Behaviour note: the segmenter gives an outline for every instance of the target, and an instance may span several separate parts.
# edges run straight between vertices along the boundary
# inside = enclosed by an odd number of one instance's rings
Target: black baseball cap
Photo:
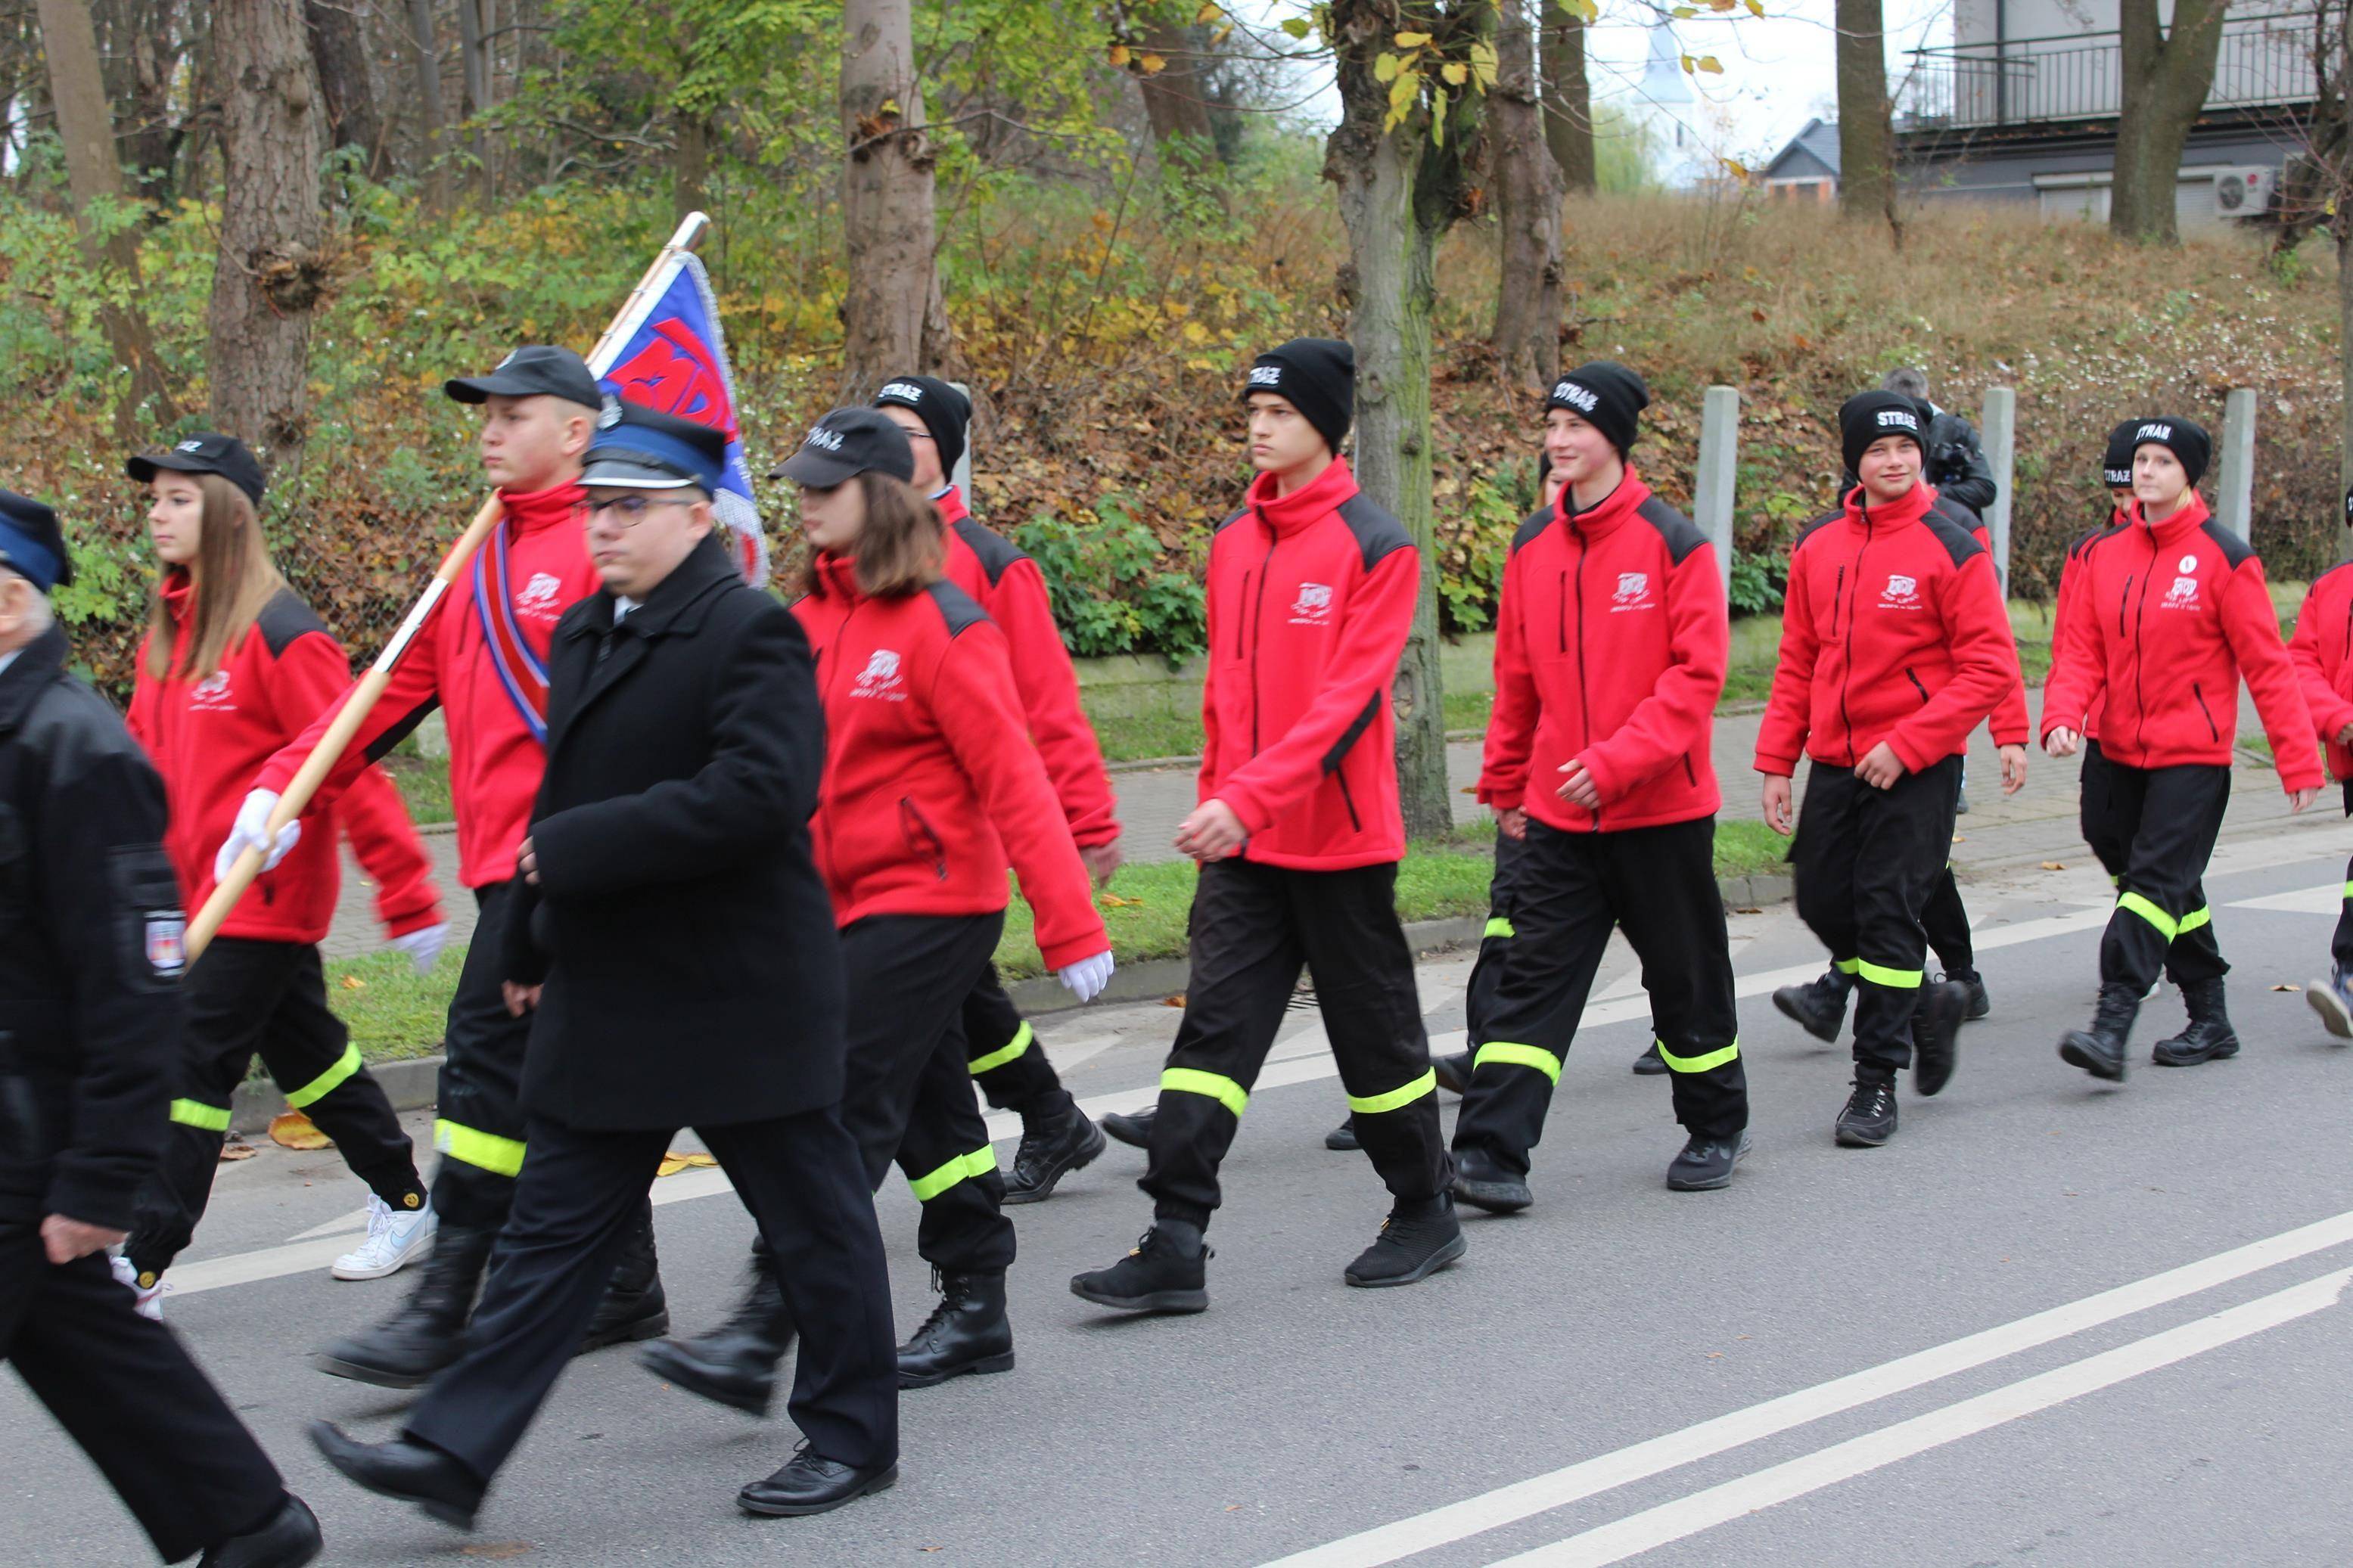
[[[545,345],[527,345],[514,351],[489,374],[468,378],[453,378],[445,382],[445,393],[451,400],[478,405],[493,395],[512,396],[552,395],[597,411],[603,407],[605,395],[582,357],[565,348]]]
[[[0,564],[29,580],[43,595],[73,580],[73,567],[54,510],[30,498],[6,489],[0,489]]]
[[[579,483],[586,487],[644,489],[701,489],[706,495],[715,495],[726,463],[726,437],[714,427],[613,396],[606,400]]]
[[[875,408],[847,406],[828,411],[808,433],[799,451],[770,470],[769,479],[786,479],[811,489],[832,489],[868,470],[881,471],[902,481],[911,481],[914,472],[913,449],[904,432],[885,415]]]
[[[200,432],[176,442],[169,450],[132,456],[125,463],[128,477],[143,484],[152,480],[158,471],[218,475],[240,489],[258,507],[263,497],[267,482],[259,461],[240,440],[216,432]]]

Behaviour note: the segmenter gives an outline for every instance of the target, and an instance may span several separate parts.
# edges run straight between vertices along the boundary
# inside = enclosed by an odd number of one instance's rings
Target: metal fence
[[[1898,131],[1964,129],[2113,118],[2119,112],[2123,64],[2119,34],[2101,33],[1913,50],[1913,68],[1898,97]],[[2207,109],[2252,108],[2303,102],[2315,96],[2315,25],[2311,17],[2271,18],[2225,31]]]

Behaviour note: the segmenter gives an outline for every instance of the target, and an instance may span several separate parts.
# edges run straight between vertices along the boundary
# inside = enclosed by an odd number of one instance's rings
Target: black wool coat
[[[548,762],[530,830],[541,880],[512,901],[503,952],[509,979],[545,984],[526,1058],[521,1095],[525,1112],[586,1129],[664,1129],[778,1118],[839,1102],[844,1077],[844,984],[829,897],[814,862],[808,828],[821,774],[826,737],[810,650],[795,617],[771,595],[745,585],[720,545],[708,539],[616,627],[614,595],[603,591],[574,605],[559,622],[551,647]]]

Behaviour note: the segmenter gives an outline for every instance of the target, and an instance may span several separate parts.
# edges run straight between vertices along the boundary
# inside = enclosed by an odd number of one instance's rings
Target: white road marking
[[[2337,1303],[2353,1269],[2340,1269],[2273,1294],[1822,1449],[1493,1563],[1490,1568],[1602,1568],[1722,1524],[2313,1314]]]
[[[1281,1559],[1267,1568],[1373,1568],[1487,1532],[1786,1431],[1947,1378],[2353,1240],[2353,1210],[2095,1294],[1480,1495]]]
[[[299,1242],[324,1237],[343,1235],[365,1230],[370,1210],[364,1206],[335,1218],[301,1232],[290,1239]]]
[[[2342,879],[2316,887],[2228,902],[2227,908],[2308,915],[2338,916],[2342,910],[2345,884]]]

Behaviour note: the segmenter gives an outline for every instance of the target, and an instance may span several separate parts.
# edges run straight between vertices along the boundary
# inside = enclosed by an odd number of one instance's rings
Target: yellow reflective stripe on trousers
[[[2180,925],[2160,907],[2136,891],[2126,890],[2120,894],[2117,902],[2118,909],[2131,911],[2148,922],[2161,933],[2169,943],[2179,934]]]
[[[2183,917],[2177,928],[2177,939],[2200,927],[2211,924],[2211,906],[2206,906],[2192,911]]]
[[[1034,1034],[1030,1025],[1024,1020],[1010,1042],[1004,1047],[971,1061],[970,1073],[976,1077],[1017,1059],[1026,1053],[1034,1042]]]
[[[1915,990],[1923,984],[1924,972],[1916,969],[1911,970],[1895,969],[1858,959],[1853,972],[1862,979],[1885,987]]]
[[[1858,960],[1849,959],[1833,960],[1832,967],[1835,972],[1850,975],[1857,974],[1860,966]]]
[[[444,1155],[497,1174],[512,1177],[518,1174],[524,1157],[525,1142],[476,1130],[447,1120],[437,1120],[435,1126],[435,1148]]]
[[[1523,1066],[1540,1071],[1556,1087],[1562,1068],[1562,1059],[1555,1054],[1527,1044],[1503,1042],[1490,1042],[1480,1047],[1474,1058],[1474,1069],[1492,1064]]]
[[[1483,938],[1511,938],[1515,936],[1515,929],[1512,921],[1507,918],[1497,916],[1491,916],[1486,922],[1483,932]],[[2348,883],[2348,889],[2353,889],[2353,883]],[[2348,892],[2348,896],[2353,896],[2353,892]]]
[[[1237,1081],[1226,1076],[1192,1068],[1168,1068],[1164,1070],[1160,1086],[1163,1091],[1176,1091],[1201,1095],[1218,1101],[1238,1118],[1242,1114],[1249,1099],[1249,1092]]]
[[[193,1099],[176,1099],[171,1101],[169,1118],[173,1122],[211,1131],[227,1131],[230,1122],[230,1112],[227,1108],[213,1106]]]
[[[984,1147],[965,1154],[955,1157],[926,1175],[910,1178],[911,1189],[918,1202],[927,1202],[961,1182],[996,1172],[997,1168],[993,1148]]]
[[[2344,898],[2353,900],[2353,880],[2347,880],[2344,889]]]
[[[1396,1110],[1422,1097],[1436,1092],[1435,1069],[1430,1069],[1407,1084],[1390,1091],[1369,1097],[1345,1096],[1351,1111],[1357,1114],[1377,1114]]]
[[[333,1065],[310,1082],[289,1093],[286,1098],[290,1108],[300,1110],[310,1106],[351,1079],[362,1067],[362,1055],[356,1045],[352,1044]]]
[[[1660,1058],[1673,1072],[1696,1073],[1704,1072],[1736,1059],[1739,1055],[1737,1037],[1725,1047],[1691,1057],[1679,1057],[1670,1052],[1662,1041],[1654,1041]]]

